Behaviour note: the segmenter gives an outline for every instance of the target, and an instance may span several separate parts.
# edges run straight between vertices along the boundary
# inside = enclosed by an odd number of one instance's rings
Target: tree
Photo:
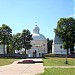
[[[29,30],[24,29],[22,32],[23,33],[18,33],[13,35],[12,37],[11,46],[10,47],[12,51],[11,53],[12,53],[16,50],[21,50],[23,47],[25,50],[25,54],[26,52],[26,50],[31,48],[32,47],[30,43],[32,39],[32,36]]]
[[[24,49],[25,49],[25,53],[26,55],[26,50],[30,49],[32,47],[31,43],[30,45],[32,39],[32,35],[29,30],[24,29],[22,32],[21,39],[21,43]]]
[[[7,53],[9,49],[9,45],[12,37],[12,30],[8,25],[4,24],[3,23],[1,28],[0,26],[0,40],[2,45],[3,43],[3,50],[5,55],[5,46],[6,44],[8,48],[7,49]]]
[[[16,50],[18,50],[22,49],[21,42],[21,33],[16,33],[18,34],[14,34],[12,37],[12,45],[13,51],[12,52]]]
[[[53,40],[50,40],[48,37],[47,39],[47,47],[48,53],[52,53],[52,46]]]
[[[61,38],[62,38],[63,42],[63,46],[66,50],[67,48],[67,53],[68,55],[68,51],[69,47],[70,49],[71,54],[74,50],[75,38],[75,19],[71,17],[67,18],[60,18],[60,19],[57,23],[57,28],[54,30],[56,35],[57,35]]]

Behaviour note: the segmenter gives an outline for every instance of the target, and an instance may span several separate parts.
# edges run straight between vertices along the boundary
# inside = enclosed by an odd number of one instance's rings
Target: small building
[[[31,40],[31,44],[32,46],[30,50],[27,50],[27,53],[29,57],[42,57],[43,54],[47,53],[47,41],[44,35],[40,34],[39,30],[40,32],[40,30],[38,26],[36,24],[34,28],[33,27],[33,32],[32,36],[33,40]]]
[[[60,36],[55,35],[55,37],[53,41],[52,50],[52,54],[67,54],[67,50],[63,48],[63,42],[61,38],[58,37]],[[70,51],[69,52],[70,54]]]

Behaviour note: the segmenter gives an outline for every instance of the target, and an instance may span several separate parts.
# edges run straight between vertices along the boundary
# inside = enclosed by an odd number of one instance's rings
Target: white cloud
[[[75,14],[71,15],[68,17],[72,17],[75,18]]]

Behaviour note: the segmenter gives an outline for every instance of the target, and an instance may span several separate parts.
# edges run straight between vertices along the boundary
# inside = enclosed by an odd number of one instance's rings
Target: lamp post
[[[67,47],[66,58],[66,62],[64,63],[68,64],[67,56],[68,54],[68,31],[67,34]]]

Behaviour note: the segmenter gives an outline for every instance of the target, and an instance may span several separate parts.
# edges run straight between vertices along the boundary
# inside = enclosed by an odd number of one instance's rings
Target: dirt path
[[[35,74],[44,72],[44,70],[43,63],[39,63],[27,64],[17,64],[18,61],[13,62],[15,63],[9,65],[3,66],[0,67],[0,75],[35,75]],[[42,61],[42,59],[32,59],[30,60]],[[23,59],[19,61],[25,60]],[[27,60],[29,60],[28,58]]]

